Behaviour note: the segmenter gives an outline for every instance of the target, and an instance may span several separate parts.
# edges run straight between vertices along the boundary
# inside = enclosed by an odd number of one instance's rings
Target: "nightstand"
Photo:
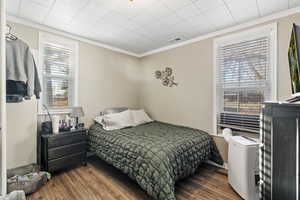
[[[42,170],[52,172],[74,166],[82,164],[86,164],[87,148],[87,129],[79,129],[71,131],[65,132],[61,132],[58,134],[51,134],[41,135],[41,162]]]

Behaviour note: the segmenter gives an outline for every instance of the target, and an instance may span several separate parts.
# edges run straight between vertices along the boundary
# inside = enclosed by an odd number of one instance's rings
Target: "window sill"
[[[60,111],[49,111],[49,114],[52,115],[66,115],[71,113],[71,111],[69,110],[64,110]],[[48,113],[44,111],[42,111],[38,113],[38,116],[41,116],[48,115]]]
[[[221,134],[209,134],[214,137],[224,138],[225,137]]]

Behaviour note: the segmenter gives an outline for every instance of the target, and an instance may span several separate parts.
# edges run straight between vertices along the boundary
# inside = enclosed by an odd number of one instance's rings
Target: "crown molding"
[[[143,57],[158,53],[172,49],[182,46],[197,42],[211,38],[217,37],[225,34],[233,32],[252,27],[253,26],[265,23],[274,20],[298,13],[300,13],[300,7],[290,9],[286,10],[273,14],[253,20],[250,21],[245,23],[240,24],[227,28],[201,36],[188,40],[175,44],[167,46],[153,50],[147,52],[139,55],[140,58]]]
[[[15,16],[7,14],[7,20],[14,23],[18,23],[21,24],[47,32],[62,36],[86,43],[90,44],[107,49],[113,51],[136,57],[140,57],[140,55],[132,52],[128,51],[115,47],[108,45],[92,40],[88,39],[84,37],[73,34],[63,31],[57,29],[41,24],[25,19]]]
[[[19,23],[25,25],[42,30],[48,32],[63,36],[100,47],[117,52],[132,56],[139,58],[162,52],[182,46],[183,46],[204,40],[211,38],[217,37],[225,34],[233,32],[252,27],[253,26],[265,23],[274,20],[298,13],[300,13],[300,7],[296,7],[263,17],[256,19],[250,21],[217,31],[210,33],[188,40],[178,43],[153,50],[143,53],[139,54],[128,51],[108,45],[73,34],[63,31],[44,25],[37,23],[18,17],[11,15],[7,15],[7,20],[15,23]]]

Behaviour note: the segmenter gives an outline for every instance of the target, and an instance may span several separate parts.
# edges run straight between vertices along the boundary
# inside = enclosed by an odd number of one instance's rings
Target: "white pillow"
[[[103,119],[103,115],[99,116],[98,116],[94,119],[95,121],[103,126],[104,122]]]
[[[146,114],[144,110],[131,110],[132,118],[133,118],[133,122],[134,126],[136,126],[146,123],[154,121]]]
[[[102,119],[101,123],[104,129],[107,130],[115,130],[124,128],[128,127],[133,126],[133,119],[130,111],[128,110],[118,113],[108,114],[103,116]]]

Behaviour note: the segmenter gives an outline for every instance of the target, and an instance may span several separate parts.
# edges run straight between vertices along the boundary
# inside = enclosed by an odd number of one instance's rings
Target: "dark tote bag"
[[[50,121],[46,121],[42,122],[41,126],[42,134],[51,134],[53,133],[52,124],[52,119],[48,109],[44,104],[43,106],[47,111],[48,116]]]

